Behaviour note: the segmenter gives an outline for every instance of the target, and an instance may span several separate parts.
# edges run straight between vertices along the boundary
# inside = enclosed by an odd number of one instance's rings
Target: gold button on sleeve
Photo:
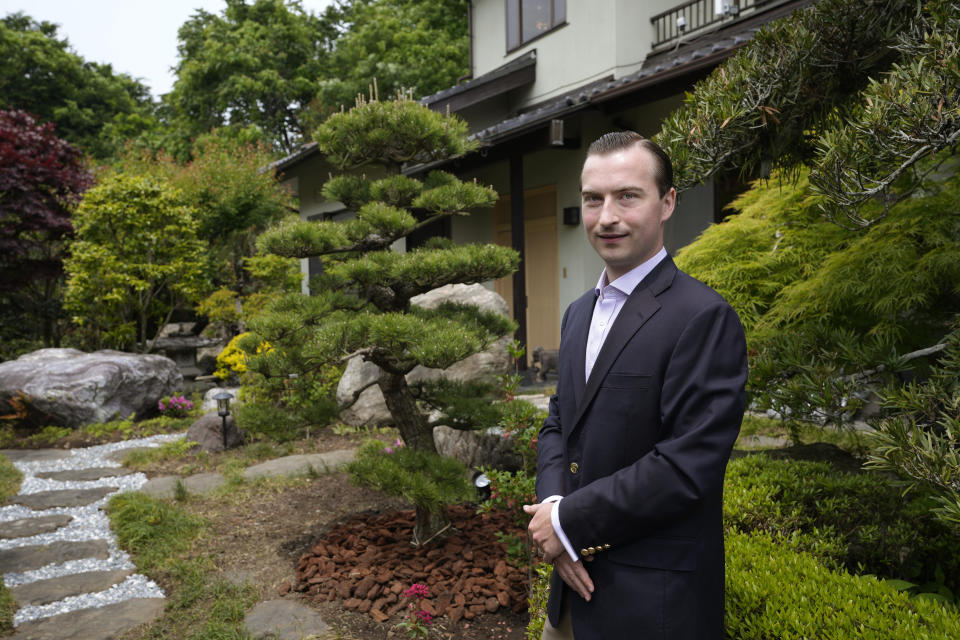
[[[569,466],[569,469],[572,474],[577,474],[579,471],[579,464],[576,462],[571,462]]]
[[[585,548],[584,548],[580,550],[580,555],[583,556],[589,556],[589,550]]]

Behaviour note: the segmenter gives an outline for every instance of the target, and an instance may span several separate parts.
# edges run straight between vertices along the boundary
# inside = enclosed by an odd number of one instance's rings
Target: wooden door
[[[559,344],[557,224],[556,190],[553,186],[526,191],[524,195],[525,261],[525,272],[527,296],[527,352],[528,364],[533,349],[539,345],[547,349],[557,349]],[[494,237],[497,244],[511,247],[510,196],[503,196],[494,207]],[[512,275],[495,281],[495,291],[505,299],[513,315],[513,282]]]

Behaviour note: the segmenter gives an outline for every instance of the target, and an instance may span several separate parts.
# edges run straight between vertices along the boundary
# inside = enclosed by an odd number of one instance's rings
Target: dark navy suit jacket
[[[667,640],[720,640],[723,636],[724,563],[722,521],[722,486],[726,464],[740,427],[745,406],[746,350],[743,331],[736,313],[714,290],[678,270],[668,256],[640,283],[625,302],[602,347],[588,380],[584,380],[585,349],[595,301],[592,290],[570,305],[562,321],[557,394],[551,399],[549,414],[538,436],[537,498],[562,495],[558,513],[563,531],[582,557],[596,589],[588,603],[554,575],[548,609],[550,621],[558,626],[562,598],[568,598],[576,640],[662,639]]]

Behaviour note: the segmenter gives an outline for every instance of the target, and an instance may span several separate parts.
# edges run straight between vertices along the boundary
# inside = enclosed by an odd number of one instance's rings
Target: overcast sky
[[[67,39],[75,52],[88,61],[112,64],[114,71],[125,73],[139,79],[150,88],[155,98],[171,90],[174,79],[171,69],[177,62],[177,33],[180,26],[199,8],[215,14],[221,14],[226,5],[224,0],[29,0],[0,0],[0,15],[21,11],[39,21],[46,20],[60,25],[59,36]],[[302,0],[301,4],[306,11],[320,13],[333,0]]]

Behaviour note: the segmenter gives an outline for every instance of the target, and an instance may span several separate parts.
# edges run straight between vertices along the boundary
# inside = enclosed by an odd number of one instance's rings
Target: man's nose
[[[600,211],[598,222],[601,226],[608,226],[616,223],[619,219],[614,200],[612,197],[606,197]]]

